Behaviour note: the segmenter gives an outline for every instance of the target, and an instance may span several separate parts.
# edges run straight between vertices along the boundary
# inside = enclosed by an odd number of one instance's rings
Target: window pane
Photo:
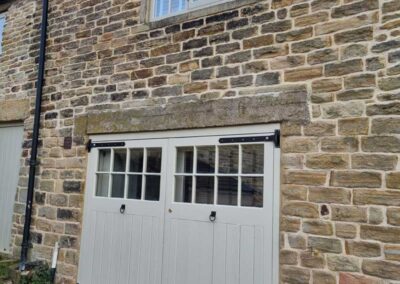
[[[157,17],[161,17],[167,15],[169,10],[169,0],[155,0],[155,16]]]
[[[130,199],[141,199],[142,181],[142,175],[129,175],[128,184],[128,189],[127,198]]]
[[[161,171],[161,148],[148,148],[147,151],[147,172],[156,173],[160,173]]]
[[[124,196],[125,177],[125,175],[117,174],[113,174],[112,177],[111,196],[111,197],[116,198],[123,198]]]
[[[177,148],[177,159],[176,172],[179,173],[192,173],[193,171],[193,147],[179,147],[181,148]]]
[[[0,13],[0,55],[2,52],[2,48],[3,32],[5,24],[5,15],[1,15]]]
[[[111,175],[107,174],[97,174],[96,192],[96,196],[103,197],[107,197],[108,195],[109,177]]]
[[[109,149],[102,149],[100,150],[99,151],[98,170],[98,171],[109,172],[110,170],[111,152],[111,150]]]
[[[259,207],[263,207],[263,178],[261,177],[242,177],[242,192],[241,205],[244,206]]]
[[[160,200],[159,199],[160,193],[160,176],[147,175],[145,178],[146,178],[145,184],[145,200],[156,201]]]
[[[218,177],[218,204],[223,205],[237,205],[238,195],[238,181],[237,177]]]
[[[171,0],[171,13],[179,12],[180,11],[185,10],[186,6],[187,0]]]
[[[198,147],[197,150],[197,173],[214,173],[215,171],[215,147],[213,146],[207,146],[203,147]]]
[[[260,174],[262,174],[264,169],[264,147],[263,143],[258,145],[243,145],[242,148],[242,173],[247,174],[255,173]]]
[[[238,173],[238,148],[240,148],[237,145],[233,146],[220,146],[219,149],[219,172],[222,173]]]
[[[130,162],[129,171],[132,172],[142,172],[143,168],[143,149],[131,149],[130,152]]]
[[[191,203],[192,195],[192,176],[176,176],[175,179],[175,202],[180,202]]]
[[[196,179],[196,196],[195,201],[196,203],[205,204],[213,204],[214,202],[214,177],[212,176],[197,176]]]
[[[114,158],[113,171],[118,172],[125,172],[126,166],[126,149],[114,149]]]

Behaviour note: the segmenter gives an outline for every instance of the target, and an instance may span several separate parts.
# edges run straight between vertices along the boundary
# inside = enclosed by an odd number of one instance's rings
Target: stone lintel
[[[303,91],[296,92],[291,92],[279,93],[279,95],[258,95],[235,98],[229,98],[216,100],[187,102],[183,103],[169,104],[162,106],[91,113],[87,114],[87,117],[76,118],[75,135],[117,133],[156,131],[182,129],[213,127],[231,126],[289,121],[301,123],[306,123],[309,119],[309,112],[307,104],[307,93]]]
[[[27,99],[19,99],[17,100],[10,100],[0,101],[0,122],[5,122],[24,121],[29,115],[29,100]]]

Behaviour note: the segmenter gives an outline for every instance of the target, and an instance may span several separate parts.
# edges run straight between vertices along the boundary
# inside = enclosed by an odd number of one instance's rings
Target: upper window
[[[209,6],[215,5],[221,3],[231,1],[229,0],[152,0],[153,9],[152,10],[152,19],[156,20],[179,14],[180,14]]]
[[[2,39],[3,31],[5,24],[5,14],[1,14],[0,12],[0,55],[2,52]]]

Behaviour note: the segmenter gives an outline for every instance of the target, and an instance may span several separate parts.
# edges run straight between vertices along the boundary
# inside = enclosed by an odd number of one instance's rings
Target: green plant
[[[41,263],[36,266],[34,266],[30,272],[25,276],[21,278],[20,283],[21,284],[51,284],[51,270],[48,264],[46,263]]]

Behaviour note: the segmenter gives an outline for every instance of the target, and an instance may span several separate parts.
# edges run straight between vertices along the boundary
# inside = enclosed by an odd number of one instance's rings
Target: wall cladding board
[[[76,283],[86,164],[85,144],[88,133],[110,133],[260,123],[282,121],[281,281],[285,283],[382,283],[381,279],[399,280],[400,261],[396,254],[400,253],[399,224],[399,163],[400,75],[400,33],[398,0],[366,0],[356,1],[320,0],[278,0],[260,1],[188,20],[177,20],[165,26],[141,24],[140,0],[61,1],[50,1],[49,32],[42,120],[39,176],[35,195],[32,257],[49,259],[55,240],[61,244],[58,272],[58,282]],[[15,0],[8,11],[4,37],[4,52],[0,57],[0,101],[26,98],[33,109],[38,35],[37,28],[40,19],[39,2]],[[14,254],[19,254],[24,206],[23,197],[27,168],[22,166],[14,219]],[[24,158],[28,159],[32,116],[26,122]],[[72,147],[64,148],[64,139],[72,139]],[[202,115],[193,115],[192,110],[203,111]]]

